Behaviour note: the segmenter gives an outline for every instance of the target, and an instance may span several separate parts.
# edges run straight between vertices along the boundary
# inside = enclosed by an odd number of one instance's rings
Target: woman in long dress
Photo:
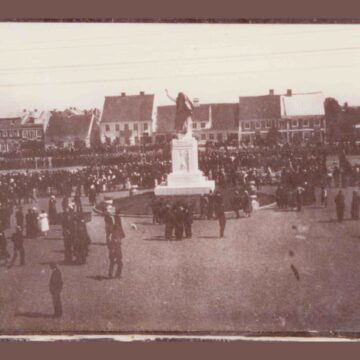
[[[39,230],[41,231],[42,235],[46,237],[49,230],[49,224],[48,217],[47,213],[43,210],[42,210],[38,217]]]

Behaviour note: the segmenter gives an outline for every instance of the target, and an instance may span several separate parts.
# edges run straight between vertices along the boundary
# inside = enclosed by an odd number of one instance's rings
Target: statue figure
[[[190,100],[184,93],[180,92],[176,99],[170,96],[167,88],[165,91],[168,98],[176,104],[175,128],[179,139],[181,134],[184,137],[192,137],[192,114],[194,107],[193,103]]]
[[[184,171],[188,172],[189,170],[189,156],[188,151],[184,150],[181,150],[179,153],[180,162],[179,163],[179,167],[180,171]]]

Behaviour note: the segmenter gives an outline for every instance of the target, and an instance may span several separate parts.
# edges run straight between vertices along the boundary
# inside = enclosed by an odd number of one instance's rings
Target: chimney
[[[343,108],[344,107],[346,110],[348,107],[348,102],[344,102]]]
[[[199,107],[200,106],[199,99],[200,98],[195,98],[194,97],[193,102],[194,107]]]
[[[143,96],[145,95],[144,91],[140,91],[140,95]]]
[[[125,97],[126,95],[125,91],[124,93],[123,91],[121,94],[122,97]]]
[[[269,91],[269,95],[274,95],[274,89],[270,89]]]
[[[292,96],[292,89],[287,89],[286,95],[288,96]]]

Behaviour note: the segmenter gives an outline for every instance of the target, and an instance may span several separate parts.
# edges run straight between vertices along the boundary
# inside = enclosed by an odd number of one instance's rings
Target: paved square
[[[25,240],[26,263],[24,267],[15,266],[9,270],[0,266],[0,330],[3,334],[83,332],[88,333],[114,332],[119,333],[159,332],[249,334],[256,332],[270,333],[301,332],[352,332],[360,330],[360,286],[357,276],[360,272],[360,236],[359,222],[349,220],[349,202],[353,188],[345,190],[347,204],[345,220],[341,225],[335,221],[334,196],[336,190],[329,190],[329,207],[325,210],[319,206],[306,207],[302,213],[279,211],[275,208],[258,211],[249,219],[228,219],[224,240],[218,237],[218,223],[214,220],[194,221],[192,239],[180,241],[164,241],[164,226],[153,225],[150,218],[123,218],[126,237],[123,241],[123,275],[121,280],[107,279],[108,257],[102,217],[94,215],[88,227],[92,242],[86,266],[63,265],[63,244],[60,226],[52,227],[47,239]],[[51,319],[52,303],[48,288],[50,272],[48,261],[59,261],[64,283],[62,294],[64,313],[62,319]],[[41,199],[39,209],[47,203],[47,199]],[[130,228],[131,223],[137,224],[137,231]],[[9,241],[9,250],[13,251]]]

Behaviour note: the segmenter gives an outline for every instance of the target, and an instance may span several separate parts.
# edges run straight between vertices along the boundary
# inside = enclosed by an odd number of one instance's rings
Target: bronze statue
[[[176,99],[170,96],[167,89],[165,91],[168,98],[173,101],[176,105],[175,125],[175,129],[178,135],[182,135],[192,137],[192,114],[194,107],[193,103],[190,100],[184,93],[180,92]]]

